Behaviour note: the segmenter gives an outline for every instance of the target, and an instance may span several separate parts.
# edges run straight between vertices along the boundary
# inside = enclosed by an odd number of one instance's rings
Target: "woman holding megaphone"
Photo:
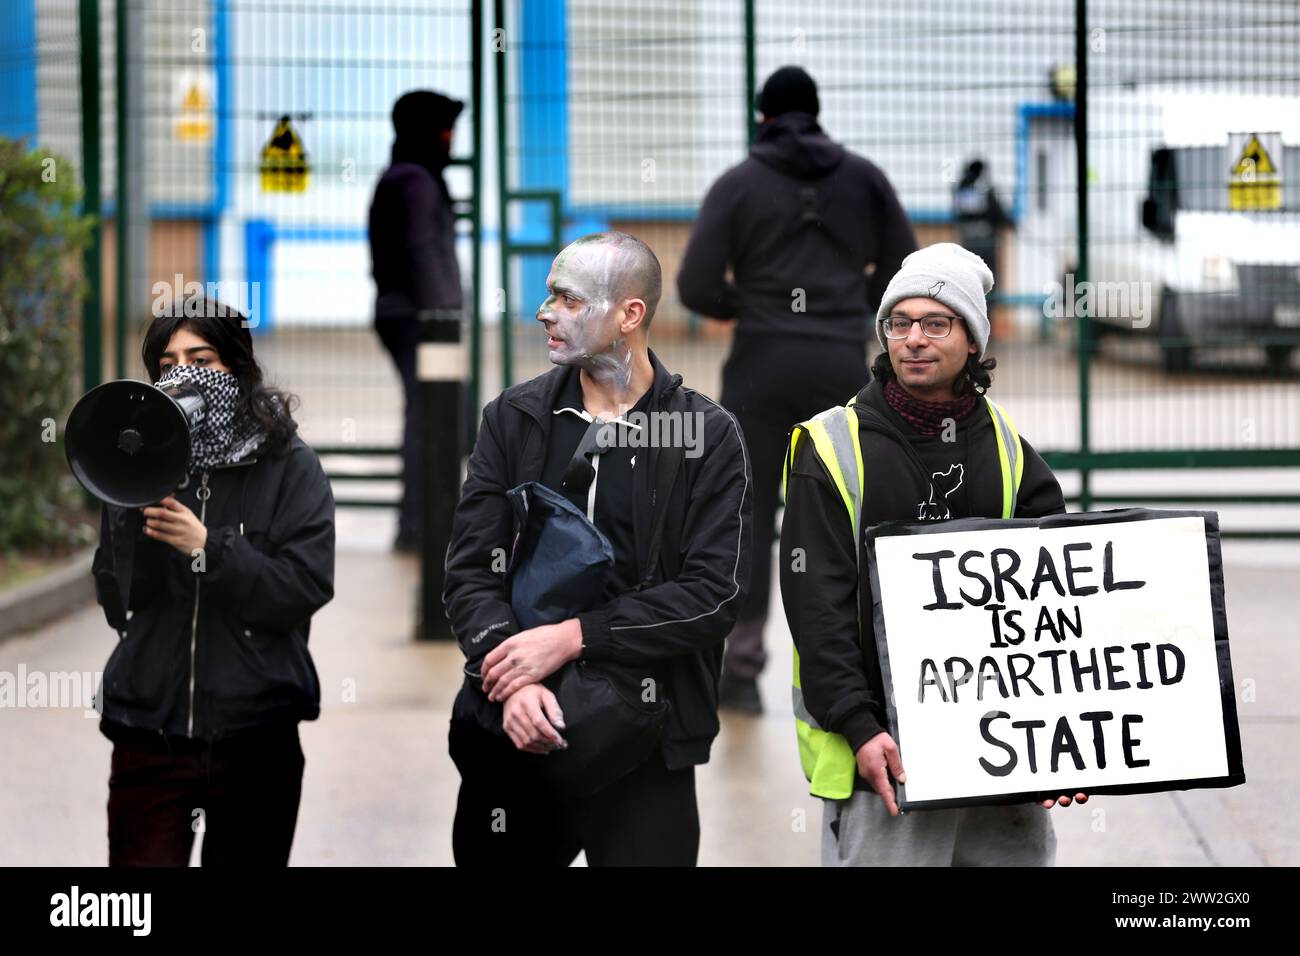
[[[98,600],[121,637],[105,668],[97,704],[102,713],[101,730],[114,742],[108,807],[109,865],[187,865],[195,832],[204,832],[202,864],[286,865],[296,823],[304,764],[297,723],[319,716],[320,685],[307,646],[311,616],[333,596],[334,505],[330,486],[316,455],[297,434],[291,408],[296,399],[265,384],[244,316],[212,300],[196,297],[177,302],[149,324],[141,353],[151,382],[162,388],[180,383],[202,395],[203,414],[190,420],[187,472],[171,495],[144,509],[105,505],[93,570]]]

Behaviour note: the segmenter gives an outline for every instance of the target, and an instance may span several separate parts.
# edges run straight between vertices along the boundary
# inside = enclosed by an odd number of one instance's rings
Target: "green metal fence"
[[[86,385],[102,377],[95,360],[104,352],[111,377],[140,377],[139,339],[158,296],[184,293],[193,282],[252,315],[256,347],[270,377],[302,398],[297,415],[303,435],[323,453],[333,479],[349,483],[340,503],[391,505],[394,477],[403,406],[399,379],[370,327],[373,295],[366,238],[367,210],[375,183],[390,158],[392,104],[406,90],[429,87],[464,100],[447,177],[455,200],[467,303],[475,302],[481,263],[482,45],[481,5],[470,0],[424,3],[326,0],[34,0],[38,32],[47,37],[79,27],[80,79],[42,75],[42,94],[49,104],[81,94],[80,128],[55,134],[83,148],[90,207],[100,201],[107,220],[103,247],[86,258],[98,299],[86,307]],[[287,130],[302,151],[300,174],[276,175],[267,143]],[[466,329],[475,375],[468,387],[477,402],[478,312],[471,307]]]
[[[393,471],[401,402],[397,378],[370,330],[364,210],[391,143],[388,109],[403,90],[429,86],[466,100],[449,180],[461,207],[474,406],[548,365],[533,317],[549,260],[565,240],[603,227],[635,231],[659,253],[668,282],[655,326],[655,349],[694,386],[714,395],[733,331],[678,304],[673,281],[700,199],[716,176],[742,159],[755,133],[754,91],[778,65],[803,64],[820,83],[823,124],[831,136],[879,165],[895,185],[923,243],[957,238],[953,196],[966,163],[981,158],[1012,223],[998,238],[993,296],[995,392],[1056,469],[1077,506],[1190,501],[1222,505],[1232,534],[1295,535],[1279,507],[1300,504],[1300,394],[1295,337],[1300,335],[1300,72],[1300,12],[1289,2],[1205,0],[867,3],[827,0],[814,6],[759,0],[617,3],[606,0],[511,0],[411,3],[406,0],[34,0],[41,138],[64,155],[82,156],[91,209],[101,195],[105,247],[86,257],[93,290],[84,327],[87,385],[104,373],[138,375],[137,340],[145,316],[130,303],[147,300],[159,278],[260,283],[258,350],[282,384],[302,395],[302,427],[351,490],[341,500],[391,501],[369,482]],[[262,192],[262,149],[286,115],[306,150],[311,179],[303,192]],[[79,36],[80,73],[50,68],[71,36]]]
[[[542,298],[546,264],[563,241],[602,227],[633,231],[655,247],[665,267],[666,293],[655,326],[655,349],[694,386],[715,394],[732,329],[689,314],[676,301],[672,283],[699,199],[715,177],[742,159],[755,130],[754,91],[780,64],[802,64],[820,84],[822,124],[832,137],[880,165],[895,185],[923,243],[960,238],[952,212],[957,181],[970,160],[982,159],[1009,218],[992,254],[999,283],[989,299],[994,320],[995,392],[1064,480],[1069,500],[1083,508],[1137,503],[1245,506],[1225,527],[1235,536],[1298,536],[1272,508],[1300,503],[1293,469],[1300,465],[1300,388],[1295,361],[1300,341],[1300,109],[1300,78],[1291,55],[1300,40],[1300,10],[1272,2],[991,2],[974,5],[932,0],[896,5],[825,2],[812,7],[759,0],[627,5],[591,0],[495,0],[492,23],[503,43],[494,67],[505,321],[497,350],[505,383],[538,373],[547,362],[531,313]],[[1255,146],[1253,179],[1236,167],[1252,133],[1261,134],[1276,172],[1266,173]],[[1175,192],[1157,173],[1171,150],[1178,175]],[[1159,211],[1178,223],[1173,235],[1151,218]]]

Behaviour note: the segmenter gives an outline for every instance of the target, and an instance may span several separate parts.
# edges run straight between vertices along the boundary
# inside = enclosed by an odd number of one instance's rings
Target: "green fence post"
[[[1076,0],[1076,34],[1075,38],[1076,82],[1074,121],[1077,173],[1077,260],[1075,284],[1086,281],[1088,273],[1088,155],[1087,122],[1088,45],[1086,0]],[[1090,397],[1091,303],[1088,309],[1078,310],[1078,353],[1080,452],[1084,465],[1080,470],[1080,507],[1084,512],[1091,509],[1090,472],[1086,463],[1091,452],[1090,433]]]
[[[83,185],[83,212],[93,218],[89,243],[84,253],[84,271],[86,286],[82,317],[82,391],[88,391],[102,382],[102,269],[100,79],[99,0],[79,0],[79,12],[81,115],[81,158]]]
[[[512,384],[512,325],[509,276],[511,257],[509,226],[508,177],[506,142],[507,119],[506,102],[506,65],[504,0],[494,0],[494,25],[499,34],[500,48],[494,50],[496,55],[494,63],[497,137],[497,166],[499,223],[500,272],[503,310],[501,318],[501,348],[502,390]]]
[[[482,178],[483,44],[484,40],[482,6],[477,0],[471,0],[471,95],[473,102],[471,179],[472,205],[471,297],[469,302],[471,351],[471,374],[467,399],[469,410],[469,444],[466,450],[472,447],[477,428],[480,392],[482,354],[481,278],[482,266]]]
[[[129,313],[131,270],[128,226],[128,159],[129,137],[127,129],[130,97],[128,91],[128,51],[129,45],[128,0],[116,0],[114,5],[115,21],[114,49],[115,53],[115,98],[116,144],[115,235],[115,267],[116,283],[115,296],[114,359],[115,379],[125,378],[125,334]]]
[[[757,124],[755,114],[756,86],[755,23],[755,0],[745,0],[744,7],[745,65],[745,111],[747,138],[747,143],[752,146],[757,136]]]

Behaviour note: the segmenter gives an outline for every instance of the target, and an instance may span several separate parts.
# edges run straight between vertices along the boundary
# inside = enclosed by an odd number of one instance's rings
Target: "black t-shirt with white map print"
[[[925,467],[925,476],[929,486],[924,497],[917,496],[914,511],[907,517],[917,520],[940,520],[977,516],[980,512],[972,509],[971,488],[970,436],[972,427],[982,423],[977,416],[989,417],[987,404],[981,397],[970,414],[954,422],[937,435],[930,436],[920,433],[885,401],[873,404],[907,440]]]
[[[969,442],[969,429],[958,424],[949,431],[950,441],[943,440],[943,434],[932,437],[913,432],[906,436],[925,465],[930,484],[929,495],[924,499],[918,500],[914,517],[923,520],[941,520],[971,515],[967,477]],[[988,414],[982,401],[972,414]]]

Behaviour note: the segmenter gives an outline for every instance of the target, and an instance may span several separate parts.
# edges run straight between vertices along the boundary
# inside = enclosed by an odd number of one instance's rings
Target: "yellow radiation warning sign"
[[[307,155],[299,135],[293,127],[289,116],[285,115],[279,118],[270,139],[263,148],[261,155],[260,174],[262,191],[271,193],[305,192],[308,186],[309,174]]]
[[[1283,187],[1282,170],[1283,148],[1280,132],[1264,133],[1230,133],[1228,148],[1231,159],[1229,190],[1229,208],[1234,211],[1277,210],[1283,208]]]

